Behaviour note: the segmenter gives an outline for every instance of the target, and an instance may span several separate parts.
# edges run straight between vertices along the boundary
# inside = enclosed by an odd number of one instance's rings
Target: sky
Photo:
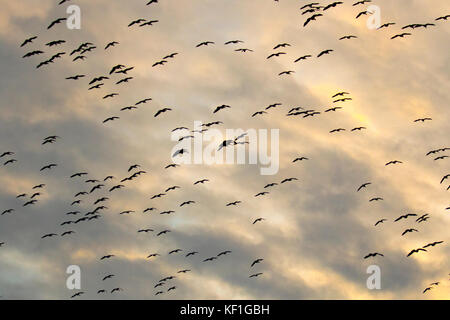
[[[304,27],[308,14],[299,9],[310,1],[279,0],[161,0],[146,7],[146,0],[73,0],[59,5],[57,0],[0,1],[0,153],[15,152],[0,159],[0,211],[15,209],[0,218],[0,299],[70,299],[74,293],[83,292],[77,299],[450,299],[449,192],[450,178],[441,183],[442,177],[450,173],[449,158],[433,159],[450,154],[450,149],[426,156],[429,151],[450,147],[449,75],[450,67],[449,21],[434,19],[450,14],[449,1],[401,0],[380,0],[353,6],[354,1],[344,1]],[[222,122],[209,128],[225,133],[227,129],[258,130],[279,130],[277,170],[275,175],[261,175],[262,164],[188,164],[166,169],[177,146],[170,131],[181,126],[194,130],[194,122]],[[73,3],[81,8],[81,29],[69,30],[64,22],[47,29],[54,19],[67,17],[66,8]],[[372,15],[356,16],[370,5],[378,6],[382,23],[396,22],[385,29],[369,29],[366,22]],[[63,222],[81,218],[96,208],[95,200],[108,197],[99,219],[61,226]],[[66,269],[73,264],[81,268],[81,289],[68,290]],[[381,272],[381,290],[367,289],[368,266],[379,265]],[[70,53],[87,41],[95,48],[85,54],[86,60],[74,62]],[[321,112],[313,117],[286,116],[295,107]],[[107,75],[102,88],[89,90],[91,79]],[[108,72],[118,64],[133,68],[127,75]],[[445,242],[407,257],[409,251],[437,241]],[[150,26],[127,25],[138,18],[159,21]],[[35,67],[58,52],[67,53],[47,66]],[[133,110],[119,111],[145,98],[153,99]],[[89,190],[97,184],[105,184],[100,190],[75,198],[76,193]],[[435,26],[402,30],[403,25],[431,23]],[[338,102],[332,96],[343,91],[353,100]],[[177,55],[162,66],[151,66],[175,51]],[[138,170],[146,172],[131,181],[119,182]],[[229,249],[230,253],[210,262],[202,261]],[[40,192],[34,205],[23,206],[35,192]],[[27,52],[39,49],[45,53],[22,59]],[[44,137],[58,135],[55,142],[42,145]],[[45,44],[56,39],[67,41],[51,48]],[[415,219],[426,213],[431,218],[419,224]],[[121,183],[126,187],[109,193],[110,188]],[[400,216],[409,213],[418,215],[394,222]],[[51,170],[39,170],[50,163],[59,165]],[[77,172],[88,172],[88,176],[69,178]],[[161,278],[175,276],[155,289]],[[21,47],[24,40],[37,35],[33,42]],[[385,255],[364,259],[367,254],[376,252]],[[338,40],[345,35],[357,35],[357,39]],[[115,84],[127,76],[134,77],[127,83]],[[120,43],[105,51],[104,47],[112,41]],[[402,38],[390,39],[403,32],[412,33]],[[78,74],[86,76],[78,80],[65,79]],[[156,111],[165,108],[172,109],[155,117]],[[103,124],[104,119],[115,116],[121,118]],[[318,58],[318,54],[327,48],[333,51]],[[311,58],[294,63],[296,59],[307,54]],[[130,165],[139,164],[141,168],[128,172]],[[245,53],[234,51],[240,47],[253,50]],[[357,188],[368,181],[372,183],[358,192]],[[108,93],[120,93],[112,98],[102,99]],[[219,105],[231,106],[214,114]],[[274,50],[275,45],[284,43],[291,45]],[[299,179],[281,184],[283,179],[292,177]],[[195,47],[205,41],[215,42],[207,46]],[[223,45],[233,39],[244,43]],[[154,230],[145,234],[136,231],[147,228]],[[232,201],[242,201],[236,206],[225,206]],[[276,108],[264,109],[273,103],[281,103]],[[266,59],[278,51],[286,54]],[[46,184],[43,189],[31,189],[38,184]],[[251,268],[256,258],[265,260]],[[263,110],[268,113],[251,117],[254,113]],[[401,236],[406,229],[419,230]],[[324,112],[333,107],[342,107],[334,112]],[[292,163],[298,156],[309,159]],[[157,208],[149,213],[142,213],[148,207]],[[432,118],[424,122],[413,122],[420,118]],[[196,203],[179,207],[190,199]],[[396,159],[401,164],[384,165]],[[171,185],[181,188],[165,192]],[[41,239],[52,232],[58,236]],[[10,158],[18,162],[3,165]],[[263,188],[274,181],[278,186]],[[346,131],[329,133],[340,127]],[[424,289],[440,281],[424,294]],[[270,194],[254,197],[265,190]],[[115,257],[99,260],[110,253]],[[368,202],[377,196],[384,200]],[[79,211],[76,217],[65,213]],[[147,259],[152,252],[161,255]],[[175,248],[183,251],[168,255]],[[100,183],[84,182],[96,178]],[[205,184],[193,183],[208,178]],[[157,237],[162,230],[172,231]],[[282,71],[296,72],[279,76]],[[106,176],[116,177],[103,183]],[[113,279],[101,280],[112,273]],[[75,234],[61,236],[67,230]],[[322,7],[332,2],[320,1]],[[131,209],[132,214],[118,214]],[[193,250],[199,254],[186,257]]]

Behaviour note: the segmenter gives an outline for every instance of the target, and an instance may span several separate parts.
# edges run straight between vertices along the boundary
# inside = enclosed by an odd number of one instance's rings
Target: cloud
[[[73,293],[65,288],[67,265],[80,265],[85,299],[405,299],[448,298],[448,214],[448,190],[439,181],[448,171],[446,159],[437,161],[424,155],[430,150],[448,146],[450,112],[445,107],[448,100],[448,24],[436,21],[436,28],[414,30],[411,38],[395,41],[388,39],[404,25],[413,22],[433,21],[446,8],[441,0],[431,7],[417,1],[380,3],[383,21],[397,21],[397,25],[386,30],[368,31],[364,19],[353,19],[360,10],[346,3],[305,28],[298,3],[266,1],[191,1],[189,5],[171,2],[146,7],[144,2],[81,2],[82,30],[67,30],[62,24],[45,32],[48,22],[65,14],[65,8],[50,1],[3,4],[0,16],[0,58],[3,64],[0,79],[0,152],[14,150],[17,163],[0,168],[0,211],[15,207],[16,212],[0,217],[0,270],[0,295],[7,299],[68,299]],[[257,165],[188,165],[167,169],[174,143],[170,138],[171,129],[184,125],[192,130],[195,121],[223,121],[216,129],[280,129],[280,172],[274,176],[261,176]],[[382,290],[376,292],[366,289],[368,265],[377,263],[382,271]],[[99,219],[61,226],[64,221],[75,221],[98,207],[93,202],[104,196],[109,198]],[[83,42],[93,42],[97,48],[82,62],[73,62],[69,54]],[[37,192],[31,188],[42,183],[46,184],[36,205],[25,207],[17,194]],[[130,84],[115,85],[124,75],[108,74],[117,63],[132,67]],[[322,112],[314,118],[285,117],[290,109],[298,106]],[[411,219],[393,223],[398,216],[408,212],[430,215],[430,220],[420,224]],[[160,20],[149,28],[127,28],[129,21],[142,17]],[[158,280],[171,275],[177,276],[162,287],[177,286],[177,290],[156,297]],[[446,242],[425,252],[406,258],[410,250],[440,239]],[[67,54],[52,65],[37,69],[35,65],[62,50]],[[119,182],[132,174],[126,170],[135,163],[147,172],[132,181]],[[89,90],[88,82],[101,74],[109,77],[101,90]],[[96,184],[105,184],[102,189],[81,197],[81,205],[71,205],[77,192],[90,190]],[[290,42],[280,58],[266,59],[277,43]],[[354,100],[333,104],[332,94],[346,90]],[[133,111],[118,111],[150,96],[153,100]],[[150,66],[172,52],[180,53],[161,68]],[[276,101],[283,104],[260,117],[250,116]],[[70,236],[41,239],[44,234],[68,231],[76,231]],[[22,60],[25,51],[43,48],[43,55]],[[124,288],[119,294],[96,295],[99,289]],[[271,182],[279,183],[263,197],[253,197]],[[227,249],[233,252],[209,263],[202,261]],[[42,145],[42,139],[51,135],[62,136],[54,144]],[[59,38],[68,42],[53,49],[44,44]],[[438,280],[442,284],[423,296],[422,289]],[[34,43],[20,49],[22,40],[37,33]],[[368,252],[382,252],[385,257],[363,260]],[[73,82],[64,78],[77,74],[86,74],[86,78]],[[165,106],[174,110],[155,118],[154,113]],[[224,104],[233,107],[213,115],[214,107]],[[417,125],[415,118],[431,116],[432,122]],[[317,53],[331,47],[335,52],[316,59]],[[104,46],[113,39],[121,43],[105,52]],[[243,44],[224,46],[226,40],[243,39]],[[43,173],[40,168],[51,162],[59,166]],[[346,33],[358,35],[358,39],[338,41]],[[294,59],[310,53],[313,58],[293,64]],[[105,125],[101,121],[115,114],[121,118]],[[212,40],[216,45],[196,48],[197,43]],[[401,236],[405,228],[417,228],[420,232]],[[72,179],[68,177],[77,172],[88,172],[88,176]],[[290,77],[278,77],[280,71],[296,70]],[[356,193],[357,187],[368,181],[373,183],[366,189]],[[255,51],[243,54],[233,50],[241,46]],[[295,177],[300,180],[280,185],[282,178]],[[238,207],[225,207],[228,201],[242,200]],[[108,193],[109,188],[120,183],[126,188]],[[110,92],[119,92],[118,98],[101,99]],[[405,163],[386,167],[386,162],[397,159]],[[333,105],[344,107],[336,112],[323,112]],[[330,135],[329,130],[343,127],[347,131]],[[368,200],[376,195],[385,199],[377,204]],[[307,156],[310,160],[292,163],[297,156]],[[205,178],[211,181],[194,187],[193,182]],[[265,261],[251,268],[251,262],[260,257]],[[105,254],[115,254],[111,260],[99,260]],[[195,204],[179,207],[186,200],[195,200]],[[381,218],[389,219],[383,225],[373,226]],[[179,248],[184,251],[169,256],[167,252]],[[155,230],[146,234],[136,232],[142,228]],[[155,235],[166,228],[172,232],[161,236]],[[351,132],[357,126],[366,126],[367,130]],[[157,193],[167,193],[160,199],[150,199]],[[248,278],[256,272],[264,272],[260,278]],[[113,279],[101,281],[106,274],[115,274]],[[176,212],[167,216],[159,213],[169,209]],[[157,208],[150,213],[142,213],[148,206]],[[198,255],[186,258],[189,251],[199,251]],[[145,259],[151,253],[160,253],[157,258]],[[183,269],[193,270],[185,275],[176,273]],[[164,192],[174,184],[182,188]],[[262,223],[252,224],[259,217],[266,218]],[[109,174],[115,177],[112,181],[103,181]],[[118,214],[126,210],[136,211],[128,215]],[[89,179],[100,180],[94,184],[84,182]]]

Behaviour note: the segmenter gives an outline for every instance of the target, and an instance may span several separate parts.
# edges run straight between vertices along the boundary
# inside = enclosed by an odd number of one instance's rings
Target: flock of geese
[[[79,191],[67,205],[71,210],[64,214],[65,218],[58,230],[42,235],[41,241],[49,241],[50,238],[75,236],[84,223],[90,223],[102,218],[108,202],[115,192],[126,187],[132,181],[147,173],[139,164],[133,164],[126,169],[127,176],[121,177],[110,175],[99,180],[85,172],[77,172],[66,175],[72,180],[83,179],[87,189]],[[79,63],[89,60],[89,56],[94,53],[101,54],[100,50],[107,52],[120,45],[119,40],[106,41],[99,50],[96,44],[89,42],[73,45],[61,39],[56,39],[47,43],[39,43],[39,36],[31,36],[23,41],[20,46],[24,49],[23,59],[34,59],[48,53],[48,58],[36,62],[36,69],[47,68],[64,58],[66,62]],[[77,74],[64,77],[68,81],[85,81],[86,91],[101,90],[106,87],[115,88],[103,93],[103,100],[110,100],[120,95],[120,89],[135,79],[133,75],[134,67],[130,65],[120,64],[113,66],[103,74],[97,75]],[[322,110],[299,107],[292,107],[285,116],[308,118],[339,111],[344,108],[345,103],[352,100],[351,93],[342,90],[331,97],[332,106]],[[324,5],[314,2],[301,6],[300,13],[302,17],[307,16],[301,27],[311,27],[336,8],[345,5],[343,1],[337,1]],[[1,210],[1,216],[13,214],[17,210],[36,206],[47,184],[41,183],[17,195],[18,207]],[[412,36],[414,30],[440,27],[438,23],[445,23],[450,15],[435,17],[435,22],[408,24],[388,36],[393,40]],[[393,220],[393,223],[410,222],[400,236],[405,237],[414,232],[418,232],[417,225],[425,223],[432,217],[428,214],[406,213]],[[174,280],[192,271],[181,267],[177,274],[165,276],[154,285],[155,295],[165,295],[177,289]],[[152,101],[149,96],[120,109],[119,113],[100,120],[105,124],[119,120],[124,112],[130,112]],[[186,135],[179,140],[190,139],[207,131],[210,127],[220,125],[222,121],[213,121],[191,131],[186,127],[178,127],[171,131],[185,131]],[[149,253],[146,259],[151,260],[163,255],[184,255],[185,259],[193,259],[201,253],[194,251],[186,251],[181,248],[175,248],[166,253],[156,252]],[[258,257],[249,260],[249,278],[257,278],[264,275],[264,257]],[[288,177],[265,185],[263,191],[256,193],[253,197],[262,197],[268,195],[271,189],[297,181],[297,177]],[[334,49],[325,49],[315,54],[311,53],[292,58],[293,64],[302,63],[309,59],[320,58],[335,53]],[[0,156],[5,170],[14,165],[20,165],[20,158],[12,151],[3,151]],[[407,257],[431,252],[436,246],[442,246],[444,241],[437,240],[405,253]],[[274,45],[266,60],[274,59],[287,54],[291,44],[287,43],[281,43]],[[149,20],[142,18],[131,20],[125,28],[142,28],[151,27],[158,23],[158,19]],[[244,41],[235,39],[224,42],[225,46],[235,46],[234,51],[245,54],[251,54],[254,50],[243,46]],[[152,68],[162,68],[180,55],[180,52],[172,52],[152,63]],[[140,234],[153,234],[157,237],[169,236],[171,229],[157,230],[145,227],[136,231]],[[444,147],[439,149],[429,151],[425,157],[433,156],[435,161],[443,160],[449,157],[446,153],[450,148]],[[202,257],[203,263],[212,263],[219,259],[223,259],[232,254],[232,250],[225,250],[214,256]],[[282,103],[276,102],[261,110],[250,113],[251,117],[263,116],[273,109],[282,108]],[[332,135],[347,131],[354,133],[369,129],[362,126],[356,126],[352,128],[335,128],[328,132]],[[178,186],[172,186],[150,197],[152,200],[165,197],[170,193],[182,188]],[[232,147],[243,142],[245,134],[235,139],[224,141],[218,148]],[[117,294],[124,290],[121,286],[108,289],[100,288],[96,294]],[[174,210],[159,211],[154,206],[141,210],[146,214],[156,212],[162,215],[175,214]],[[62,138],[56,134],[42,139],[42,146],[56,143]],[[58,163],[44,163],[40,169],[42,175],[58,167]],[[192,46],[196,50],[216,45],[215,41],[207,40]],[[56,28],[68,19],[61,17],[51,21],[46,30]],[[438,183],[450,190],[450,174],[445,173]],[[154,117],[163,117],[165,113],[175,111],[170,106],[155,111]],[[193,188],[199,188],[211,181],[206,178],[191,182]],[[233,108],[228,105],[219,105],[212,110],[213,115]],[[103,264],[117,257],[112,253],[108,253],[98,258]],[[357,41],[358,35],[346,35],[338,37],[338,41]],[[369,252],[362,259],[372,259],[385,256],[381,252]],[[371,187],[372,182],[365,182],[355,189],[358,194]],[[396,22],[389,22],[380,26],[376,32],[394,28]],[[264,222],[267,218],[257,217],[248,223],[255,227]],[[177,206],[182,207],[196,205],[196,200],[187,199]],[[385,167],[403,165],[402,161],[395,159],[385,163]],[[391,219],[383,217],[373,225],[378,228]],[[116,277],[115,273],[100,277],[103,283],[107,284],[109,279]],[[243,200],[237,200],[224,204],[225,207],[239,206]],[[296,72],[293,70],[281,70],[278,76],[288,76]],[[437,287],[440,282],[435,282],[423,290],[424,294]],[[361,7],[371,2],[370,0],[354,2],[353,7]],[[372,14],[366,10],[357,12],[355,19]],[[433,120],[430,116],[414,120],[416,124]],[[308,161],[308,157],[301,156],[293,159],[292,163]],[[91,203],[91,211],[81,212],[85,203]],[[370,202],[384,201],[381,196],[370,197]],[[123,210],[119,215],[128,215],[136,212],[132,210]],[[168,170],[179,166],[175,164],[168,164],[164,168]],[[85,292],[80,291],[70,297],[74,298],[82,296]],[[157,5],[159,0],[151,0],[145,5]],[[15,245],[2,241],[0,247]],[[183,154],[184,150],[179,150],[173,156]],[[59,6],[70,1],[61,0]],[[50,51],[65,46],[63,50]]]

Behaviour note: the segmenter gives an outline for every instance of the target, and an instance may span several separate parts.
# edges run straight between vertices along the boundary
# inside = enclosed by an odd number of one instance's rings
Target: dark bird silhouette
[[[357,38],[357,36],[351,35],[346,35],[348,36],[344,36],[340,38],[338,39],[340,40],[347,40],[355,38]]]
[[[252,267],[257,264],[261,263],[261,262],[265,260],[263,259],[259,258],[261,259],[257,259],[252,262],[251,267]]]
[[[128,83],[131,79],[132,81],[133,77],[128,77],[124,78],[116,82],[116,86],[117,85],[124,83]]]
[[[57,236],[57,234],[53,233],[49,233],[51,234],[47,234],[41,237],[41,239],[55,237],[53,236]]]
[[[85,172],[79,172],[81,173],[76,173],[70,176],[70,178],[80,177],[89,174]]]
[[[269,55],[266,59],[269,59],[273,57],[279,57],[281,55],[287,54],[284,52],[276,52],[278,53],[273,53]]]
[[[308,18],[307,19],[303,25],[303,27],[305,27],[312,21],[316,21],[316,18],[324,15],[322,14],[315,14],[310,17]]]
[[[112,117],[110,117],[104,120],[103,123],[105,123],[116,120],[120,119],[120,117],[114,116]]]
[[[433,247],[439,244],[441,244],[445,241],[436,241],[438,242],[433,242],[428,244],[422,247],[424,248]]]
[[[441,180],[440,183],[441,184],[446,180],[450,178],[450,174],[445,175]]]
[[[32,36],[34,37],[31,37],[27,39],[22,43],[20,47],[23,47],[28,44],[33,42],[33,40],[37,39],[37,36]]]
[[[146,21],[146,20],[141,18],[136,20],[135,20],[129,23],[128,26],[129,27],[130,27],[136,24],[140,24]]]
[[[338,99],[333,101],[333,103],[344,102],[352,100],[352,98],[341,98],[343,99]]]
[[[89,83],[89,85],[91,85],[95,83],[96,82],[101,82],[101,81],[109,79],[110,78],[103,76],[99,76],[101,77],[96,77],[92,79]]]
[[[325,6],[323,9],[323,11],[325,11],[331,8],[333,8],[340,4],[344,4],[343,3],[342,1],[338,1],[334,2]]]
[[[0,214],[3,215],[8,214],[13,212],[16,210],[12,209],[7,209],[9,210],[5,210]]]
[[[235,49],[236,52],[244,52],[242,53],[249,52],[253,52],[253,50],[246,48],[238,48],[240,49]]]
[[[255,273],[257,274],[253,274],[248,277],[250,278],[256,278],[264,274],[262,273]]]
[[[184,202],[179,206],[182,207],[186,205],[193,204],[196,202],[194,201],[186,201]]]
[[[136,106],[142,104],[144,104],[150,101],[152,101],[152,98],[147,98],[139,101],[135,104]]]
[[[259,112],[254,112],[256,113],[252,114],[252,117],[254,117],[258,115],[268,114],[266,113],[268,112],[262,111],[257,111]]]
[[[160,236],[168,233],[172,231],[169,230],[164,230],[160,232],[156,235],[159,236]]]
[[[327,109],[324,111],[325,113],[333,111],[333,112],[339,110],[337,109],[342,109],[342,107],[334,107]]]
[[[404,163],[402,161],[394,160],[392,161],[390,161],[385,164],[385,166],[387,166],[393,164],[400,164]]]
[[[154,117],[158,117],[159,115],[168,111],[170,111],[173,109],[169,108],[165,108],[158,110],[154,116]]]
[[[103,97],[103,99],[111,98],[115,98],[113,97],[120,95],[117,93],[110,93],[112,94],[108,94]]]
[[[384,255],[380,253],[376,252],[372,253],[370,253],[365,256],[364,255],[364,259],[367,259],[371,257],[381,256],[384,257]]]
[[[86,59],[86,56],[80,55],[78,56],[76,56],[73,60],[73,62],[80,60],[82,60],[82,61]]]
[[[382,219],[378,221],[375,223],[375,227],[376,226],[381,223],[385,223],[383,222],[387,221],[387,219]]]
[[[304,55],[306,56],[302,56],[298,58],[294,61],[294,63],[298,62],[302,60],[306,60],[308,58],[313,57],[310,55]]]
[[[48,25],[47,29],[51,29],[54,25],[59,24],[62,22],[67,20],[67,18],[59,18],[51,22],[49,26]]]
[[[30,52],[29,52],[22,56],[24,57],[21,58],[26,58],[31,57],[37,55],[43,54],[44,52],[40,50],[35,50]]]
[[[420,122],[424,123],[426,121],[430,121],[433,119],[431,118],[420,118],[413,121],[416,122]]]
[[[284,71],[279,73],[278,75],[280,76],[285,75],[292,75],[290,74],[295,73],[295,71],[289,70],[288,71]],[[263,111],[261,111],[261,113],[266,113]]]
[[[2,158],[6,156],[14,155],[16,153],[12,152],[8,151],[9,152],[5,152],[0,155],[0,158]]]
[[[172,53],[168,55],[165,56],[165,58],[164,56],[162,60],[164,60],[168,59],[173,58],[177,55],[179,54],[175,52],[176,53]]]
[[[359,188],[358,186],[357,192],[358,192],[362,189],[368,187],[366,186],[371,185],[371,182],[369,182],[362,184]]]
[[[176,273],[186,273],[192,271],[188,269],[183,269],[185,270],[181,270]]]
[[[119,42],[115,41],[111,41],[113,42],[109,42],[105,47],[105,50],[109,49],[110,47],[114,47],[114,46],[119,44]]]
[[[48,165],[47,165],[41,168],[40,171],[49,170],[50,170],[58,165],[56,164],[50,164]]]
[[[299,157],[295,159],[292,161],[294,163],[298,161],[309,160],[307,157]]]
[[[446,19],[450,18],[450,15],[444,15],[446,16],[441,16],[435,19],[437,21],[444,20],[448,20]]]
[[[215,42],[211,41],[204,41],[206,42],[202,42],[196,45],[197,48],[203,46],[208,46],[210,44],[215,44]]]
[[[335,97],[347,95],[350,93],[346,92],[339,92],[335,94],[331,97],[333,98],[337,98]]]
[[[211,257],[209,258],[208,258],[204,260],[203,261],[203,262],[207,262],[216,260],[218,258],[216,257]]]
[[[277,108],[275,107],[283,105],[280,103],[275,103],[273,104],[272,104],[266,107],[266,110],[268,110],[272,108]]]
[[[183,148],[184,149],[180,149],[174,152],[172,156],[172,157],[176,157],[178,155],[183,155],[189,153],[188,150]]]
[[[253,223],[253,225],[257,223],[257,222],[261,222],[265,220],[264,218],[257,218]]]
[[[399,220],[406,219],[411,216],[417,216],[417,214],[412,214],[408,213],[408,214],[403,215],[394,220],[394,222],[401,221]]]
[[[239,40],[230,40],[232,41],[228,41],[224,43],[224,45],[235,44],[242,43],[245,41]]]
[[[166,60],[162,60],[160,61],[159,61],[153,64],[152,67],[155,67],[159,65],[164,65],[164,64],[169,62]]]
[[[325,50],[319,53],[317,57],[318,57],[318,58],[322,56],[322,55],[329,54],[335,50],[330,49],[326,49],[328,50]]]
[[[402,236],[406,235],[407,233],[418,232],[418,231],[417,229],[409,228],[411,229],[406,229],[402,234]]]
[[[114,255],[108,254],[110,255],[106,255],[100,258],[100,260],[110,259],[111,258],[116,256]]]
[[[71,76],[64,79],[68,80],[77,80],[81,78],[85,77],[85,75],[74,75],[76,76]]]
[[[71,296],[72,299],[80,296],[84,294],[84,292],[79,292]]]
[[[149,20],[151,21],[147,21],[139,25],[139,27],[150,26],[151,26],[156,23],[160,21],[158,20]]]
[[[17,160],[15,159],[9,159],[11,160],[7,160],[6,163],[5,161],[3,165],[6,166],[6,165],[11,164],[17,162]]]
[[[278,44],[272,49],[275,50],[279,48],[283,48],[291,46],[289,43],[279,43],[281,44]]]
[[[427,250],[422,248],[417,248],[419,249],[414,249],[410,251],[407,255],[407,257],[409,257],[415,253],[419,253],[421,251],[427,252]]]
[[[432,289],[432,287],[428,287],[423,291],[423,295],[424,294],[428,291]]]
[[[93,193],[94,191],[99,190],[106,185],[100,184],[95,186],[90,190],[89,194],[90,193]]]
[[[416,222],[420,223],[425,222],[431,217],[428,217],[428,215],[425,215],[421,217],[416,220]]]
[[[37,203],[37,200],[32,200],[27,202],[22,206],[25,207],[26,207],[30,205],[35,205],[33,204]]]
[[[386,23],[381,25],[381,26],[376,29],[378,30],[384,28],[386,28],[390,26],[394,25],[397,23],[389,22],[391,23]]]
[[[391,39],[401,38],[405,38],[403,37],[408,36],[412,34],[410,33],[400,33],[402,34],[397,34],[391,37]]]
[[[223,105],[216,107],[214,111],[212,112],[215,113],[219,112],[219,111],[227,108],[231,108],[231,106],[227,105]]]
[[[198,254],[198,252],[194,251],[193,252],[189,252],[186,256],[187,257],[192,256]]]
[[[296,178],[289,178],[282,180],[281,183],[282,185],[284,183],[294,181],[299,179]]]

